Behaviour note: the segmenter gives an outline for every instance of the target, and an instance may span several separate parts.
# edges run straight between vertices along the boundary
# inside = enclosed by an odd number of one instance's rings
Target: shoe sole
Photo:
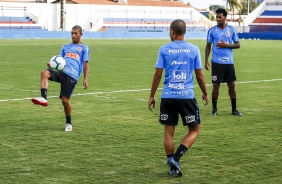
[[[233,114],[232,112],[232,115],[239,116],[243,116],[243,114]]]
[[[34,104],[44,106],[44,107],[48,106],[48,102],[43,102],[43,103],[35,99],[31,99],[31,100]]]

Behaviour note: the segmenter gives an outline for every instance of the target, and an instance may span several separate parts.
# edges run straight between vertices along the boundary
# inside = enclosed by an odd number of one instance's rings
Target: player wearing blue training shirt
[[[210,53],[212,44],[212,57],[211,62],[212,66],[212,71],[211,71],[213,87],[212,94],[212,103],[213,105],[211,115],[216,117],[217,113],[217,102],[219,94],[220,83],[227,83],[229,90],[229,95],[231,100],[232,110],[232,115],[242,116],[242,114],[237,110],[236,105],[236,95],[235,82],[236,78],[233,57],[233,49],[237,49],[240,48],[240,44],[238,36],[236,31],[233,27],[226,24],[227,11],[222,8],[216,9],[216,17],[217,25],[209,29],[207,37],[207,42],[205,52],[205,67],[208,71],[210,68],[210,64],[208,60]]]
[[[50,68],[41,72],[41,81],[40,85],[41,89],[41,97],[33,98],[32,101],[35,104],[46,106],[48,105],[47,96],[48,80],[49,80],[61,83],[61,87],[60,96],[63,105],[66,118],[66,124],[65,131],[72,131],[71,112],[71,106],[69,100],[83,70],[84,74],[84,79],[83,81],[84,89],[87,89],[88,85],[88,76],[89,66],[88,64],[90,56],[90,52],[88,46],[81,42],[82,30],[80,26],[77,25],[72,28],[71,33],[72,39],[72,43],[64,45],[61,50],[60,54],[66,61],[66,65],[62,71],[57,71]],[[49,66],[49,62],[47,65]]]
[[[186,32],[186,25],[184,21],[179,19],[172,22],[170,26],[170,34],[171,42],[162,46],[159,51],[157,62],[155,67],[156,69],[153,79],[150,96],[148,103],[148,107],[152,112],[152,106],[155,107],[155,101],[154,97],[162,77],[163,70],[165,70],[165,75],[164,86],[161,97],[160,115],[159,119],[160,123],[164,125],[164,147],[168,159],[167,162],[170,167],[169,173],[172,175],[181,176],[182,174],[179,165],[179,161],[181,157],[194,142],[200,130],[200,115],[198,106],[194,94],[193,73],[195,72],[197,81],[203,93],[202,97],[206,102],[206,106],[208,103],[208,97],[204,77],[202,71],[202,66],[200,52],[198,47],[183,40]],[[188,126],[189,132],[184,137],[175,153],[173,140],[175,127],[178,123],[178,115],[180,115],[184,126]]]

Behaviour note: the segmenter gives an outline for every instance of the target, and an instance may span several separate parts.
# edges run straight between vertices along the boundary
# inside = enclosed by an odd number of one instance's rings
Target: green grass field
[[[1,40],[0,47],[1,62],[0,73],[0,141],[0,183],[7,184],[39,184],[56,183],[60,184],[69,183],[80,184],[91,183],[150,183],[154,184],[181,183],[209,184],[228,183],[234,183],[277,184],[282,182],[282,102],[281,98],[282,90],[282,45],[282,41],[241,40],[241,49],[234,50],[234,54],[237,77],[238,110],[243,113],[244,117],[237,117],[231,116],[231,107],[226,85],[221,85],[218,105],[219,115],[215,117],[208,116],[211,110],[211,103],[204,108],[199,87],[195,87],[196,97],[200,106],[202,119],[200,135],[193,146],[181,159],[181,168],[184,175],[180,178],[169,177],[166,162],[166,157],[163,147],[163,128],[158,122],[160,96],[161,90],[156,93],[157,105],[153,113],[147,109],[147,102],[159,46],[171,40],[83,40],[91,48],[91,55],[89,81],[89,88],[85,91],[80,80],[71,99],[73,127],[73,132],[64,132],[65,119],[59,95],[59,84],[50,82],[48,93],[49,107],[44,107],[33,105],[29,98],[40,96],[39,85],[40,71],[46,68],[46,62],[54,55],[58,54],[63,44],[72,40]],[[177,146],[188,129],[181,125],[176,127],[175,146]],[[204,60],[205,40],[187,40],[199,46]],[[210,72],[204,71],[210,96],[211,86]]]

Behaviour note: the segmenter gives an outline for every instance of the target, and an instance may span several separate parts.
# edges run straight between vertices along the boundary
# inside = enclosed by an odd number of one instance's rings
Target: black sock
[[[231,99],[232,111],[236,110],[236,99]]]
[[[217,99],[213,98],[212,99],[213,110],[214,109],[218,110],[217,109]]]
[[[41,88],[41,97],[45,98],[47,101],[47,89],[43,88]]]
[[[66,124],[71,124],[71,114],[70,116],[66,116]]]
[[[174,155],[174,158],[178,163],[180,159],[185,153],[188,149],[187,147],[182,144],[180,144],[177,150]]]
[[[167,159],[168,159],[173,156],[175,155],[173,154],[169,154],[171,155],[167,155]]]

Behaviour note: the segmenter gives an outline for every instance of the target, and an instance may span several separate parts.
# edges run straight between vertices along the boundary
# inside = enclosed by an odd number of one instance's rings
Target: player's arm
[[[83,83],[84,87],[84,89],[87,89],[88,87],[88,80],[89,66],[89,62],[88,62],[90,58],[90,53],[89,48],[90,47],[86,46],[82,49],[84,49],[83,52],[84,53],[82,59],[83,57],[84,64],[83,69],[84,79]]]
[[[240,47],[240,42],[238,41],[239,42],[235,42],[232,44],[227,43],[222,40],[221,42],[218,42],[216,46],[219,48],[226,48],[235,49],[239,49]]]
[[[208,42],[207,42],[205,50],[205,69],[208,70],[210,69],[210,64],[208,59],[210,54],[211,48],[212,43]]]
[[[88,78],[89,66],[88,61],[85,61],[84,64],[83,72],[84,74],[84,82],[83,80],[84,89],[87,89],[88,87]]]
[[[240,42],[239,41],[237,42],[232,43],[234,44],[229,45],[229,48],[235,49],[239,49],[240,47]]]
[[[207,105],[209,101],[208,94],[206,89],[206,85],[204,77],[202,70],[203,69],[195,69],[195,73],[197,81],[199,86],[202,91],[203,95],[202,96],[203,100],[204,100],[207,102],[203,105]]]
[[[155,75],[154,73],[151,89],[150,96],[149,100],[148,105],[149,110],[152,111],[152,106],[154,109],[155,105],[155,101],[154,97],[160,82],[161,81],[163,69],[161,68],[156,68]]]

